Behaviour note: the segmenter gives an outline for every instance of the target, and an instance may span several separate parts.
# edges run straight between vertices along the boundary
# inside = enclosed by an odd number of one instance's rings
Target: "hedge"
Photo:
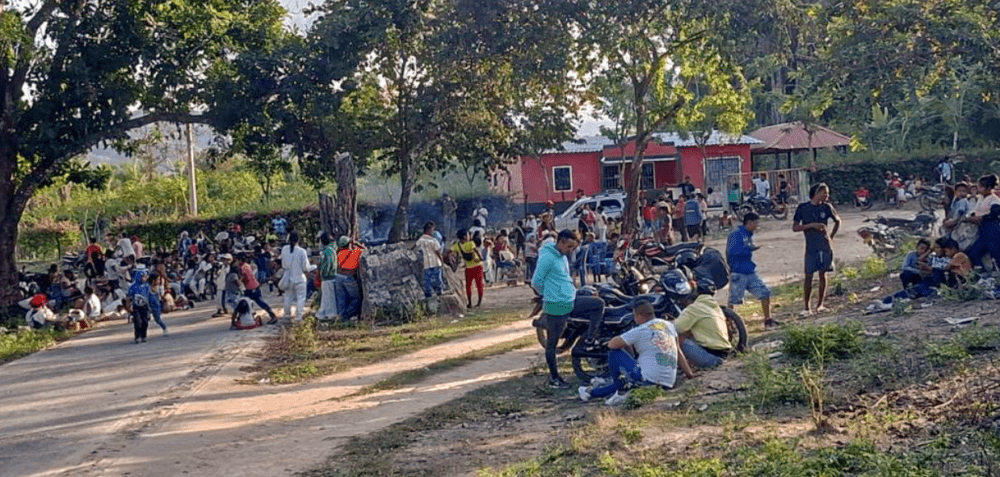
[[[885,170],[897,172],[904,178],[914,175],[922,176],[926,182],[936,183],[938,175],[935,168],[943,154],[913,158],[907,160],[892,162],[870,162],[824,166],[810,173],[811,184],[825,182],[830,186],[832,200],[837,203],[850,204],[854,202],[854,191],[861,187],[867,188],[878,201],[883,198]],[[1000,152],[980,152],[955,160],[955,177],[961,179],[967,174],[976,179],[986,173],[995,173],[1000,172],[991,168],[992,162],[1000,160]]]

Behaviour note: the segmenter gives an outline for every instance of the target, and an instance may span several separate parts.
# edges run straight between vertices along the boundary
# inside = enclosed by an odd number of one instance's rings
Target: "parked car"
[[[599,207],[603,207],[603,212],[606,217],[616,219],[620,218],[625,207],[625,200],[626,194],[622,191],[608,191],[596,195],[582,198],[578,200],[562,213],[555,218],[555,225],[557,230],[570,229],[576,229],[582,212],[584,205],[590,205],[595,212]]]

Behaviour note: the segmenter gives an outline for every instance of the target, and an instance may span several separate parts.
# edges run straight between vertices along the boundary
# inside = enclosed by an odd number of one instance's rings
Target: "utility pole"
[[[189,178],[190,200],[190,212],[193,217],[198,217],[197,186],[195,164],[195,160],[193,140],[193,126],[189,123],[187,126],[187,144],[188,160]]]

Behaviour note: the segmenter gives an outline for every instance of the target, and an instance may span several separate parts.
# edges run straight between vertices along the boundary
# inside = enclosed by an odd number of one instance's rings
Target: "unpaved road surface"
[[[0,367],[0,474],[7,476],[58,475],[132,475],[141,476],[218,475],[262,476],[285,475],[315,467],[344,439],[377,430],[486,384],[523,371],[538,360],[538,349],[513,352],[479,361],[432,377],[418,385],[391,391],[348,397],[364,387],[394,374],[534,333],[526,321],[425,350],[376,365],[358,368],[301,385],[261,386],[235,384],[235,380],[246,376],[240,369],[252,363],[249,351],[260,349],[266,336],[276,333],[274,326],[245,332],[228,331],[228,318],[207,318],[214,308],[206,306],[166,316],[171,335],[163,338],[152,328],[148,344],[132,344],[131,326],[114,322],[49,349]],[[511,300],[503,296],[526,291],[511,288],[493,294],[496,300]]]
[[[351,397],[360,389],[393,374],[534,333],[527,321],[424,350],[394,360],[297,385],[280,386],[235,384],[266,337],[277,333],[273,326],[245,332],[228,331],[228,318],[208,318],[215,307],[207,303],[198,308],[165,316],[172,334],[164,338],[153,324],[148,344],[132,345],[131,326],[113,322],[32,356],[0,366],[0,475],[124,475],[147,476],[202,475],[274,476],[314,468],[348,437],[367,434],[542,362],[537,346],[479,361],[434,376],[409,388]],[[763,248],[755,254],[761,275],[772,284],[801,277],[804,242],[800,234],[791,233],[791,221],[764,220],[755,240]],[[844,223],[835,241],[837,257],[850,264],[864,258],[869,251],[855,233],[866,217],[851,211],[842,211]],[[522,307],[527,313],[531,294],[525,287],[493,287],[487,290],[484,306]],[[892,211],[886,215],[910,217],[912,212]],[[708,242],[724,250],[723,239]]]

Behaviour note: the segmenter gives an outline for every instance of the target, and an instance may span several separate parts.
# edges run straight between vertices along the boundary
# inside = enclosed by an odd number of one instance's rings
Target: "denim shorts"
[[[761,300],[771,297],[771,292],[757,273],[747,274],[732,273],[731,278],[728,303],[730,305],[738,305],[743,303],[744,292],[748,291],[757,298]]]

